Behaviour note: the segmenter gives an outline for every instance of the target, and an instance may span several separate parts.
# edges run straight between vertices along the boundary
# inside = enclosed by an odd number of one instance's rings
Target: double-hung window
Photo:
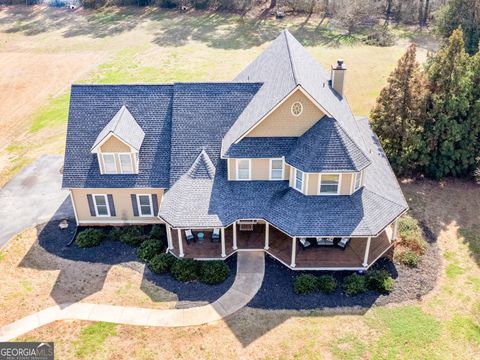
[[[338,194],[339,190],[340,175],[338,174],[322,174],[320,177],[320,194]]]
[[[270,180],[283,180],[283,175],[284,177],[283,170],[284,168],[283,159],[271,159],[270,162]]]
[[[237,159],[237,179],[240,180],[250,180],[251,178],[250,159]]]
[[[93,196],[95,211],[96,216],[100,216],[99,217],[103,216],[107,217],[110,216],[110,211],[107,198],[107,195],[103,194],[95,194]]]
[[[359,173],[355,173],[354,184],[354,192],[358,190],[360,187],[361,186],[362,172],[357,172]]]
[[[115,161],[115,157],[113,153],[103,153],[102,155],[103,159],[104,171],[105,174],[115,174],[117,173],[117,169]]]
[[[140,216],[153,216],[153,212],[152,199],[150,194],[137,194],[137,198],[138,210]]]
[[[304,172],[300,170],[296,169],[295,168],[295,172],[294,187],[295,189],[301,192],[303,192],[304,174]]]
[[[130,153],[120,153],[119,155],[118,153],[121,172],[123,174],[130,174],[134,173],[133,166],[132,157]]]

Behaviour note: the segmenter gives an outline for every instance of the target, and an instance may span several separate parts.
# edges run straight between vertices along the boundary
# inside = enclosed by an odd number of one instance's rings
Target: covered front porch
[[[368,268],[392,246],[396,236],[396,221],[391,224],[376,237],[351,237],[344,249],[336,245],[316,245],[316,238],[306,238],[312,245],[306,248],[301,245],[301,237],[291,237],[264,220],[250,221],[248,226],[241,222],[236,222],[225,228],[220,228],[220,238],[212,240],[213,229],[190,229],[195,239],[187,242],[184,229],[174,229],[167,226],[167,232],[169,239],[169,249],[175,256],[199,259],[224,259],[238,251],[263,250],[290,268],[301,270],[305,269],[332,270],[356,270]],[[204,233],[203,240],[198,240],[198,233]]]

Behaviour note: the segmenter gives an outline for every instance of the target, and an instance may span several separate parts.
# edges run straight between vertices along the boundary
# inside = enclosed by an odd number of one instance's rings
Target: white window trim
[[[251,165],[251,159],[236,159],[236,180],[241,181],[250,181],[251,179],[252,166]],[[246,179],[240,179],[239,176],[239,166],[241,161],[248,161],[249,167],[248,178]]]
[[[155,216],[153,206],[152,195],[150,194],[136,194],[137,201],[137,205],[139,217],[151,217]],[[150,210],[151,215],[143,215],[141,210],[140,197],[141,196],[148,196],[149,200]]]
[[[359,190],[362,186],[363,176],[363,171],[362,171],[355,173],[353,181],[353,192],[351,193],[354,193]],[[358,176],[360,180],[359,179],[359,184],[358,188],[355,188],[356,180],[357,180],[357,176]]]
[[[295,167],[294,177],[293,188],[298,191],[302,193],[304,193],[305,183],[305,172],[302,171],[296,168]],[[296,185],[297,185],[297,172],[301,172],[302,174],[302,188],[300,189],[298,189]]]
[[[279,181],[284,180],[285,170],[285,163],[283,158],[271,158],[269,161],[269,180],[274,181]],[[272,177],[273,165],[273,161],[281,161],[282,163],[281,174],[281,178],[279,179],[273,179]]]
[[[339,195],[341,190],[342,178],[342,173],[320,173],[319,176],[318,195],[322,195],[328,196],[335,195]],[[329,193],[321,192],[322,178],[323,175],[338,175],[338,181],[337,192],[335,193]]]
[[[135,168],[133,160],[133,156],[134,154],[127,152],[120,152],[122,153],[117,153],[118,157],[118,160],[120,168],[120,173],[123,174],[135,174]],[[130,161],[132,172],[124,172],[124,170],[122,165],[121,156],[124,155],[128,155],[130,159]]]
[[[110,175],[114,174],[118,174],[118,170],[117,165],[115,153],[107,152],[109,153],[101,153],[102,157],[103,167],[103,174]],[[107,172],[107,168],[105,160],[105,156],[110,156],[110,154],[113,158],[115,168],[115,172]]]
[[[107,194],[92,194],[92,196],[94,204],[95,213],[96,217],[111,217],[110,206],[109,201],[108,203],[108,198]],[[108,214],[106,215],[100,215],[98,212],[96,197],[99,196],[104,197],[107,211]]]

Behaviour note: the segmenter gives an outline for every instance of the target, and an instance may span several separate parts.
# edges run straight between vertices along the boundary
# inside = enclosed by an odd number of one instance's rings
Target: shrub
[[[149,239],[151,240],[147,240],[140,244],[139,248],[137,250],[137,255],[139,259],[145,262],[147,262],[152,259],[155,255],[160,254],[164,248],[162,241],[154,239]]]
[[[318,289],[322,292],[328,294],[335,292],[337,286],[336,281],[334,277],[330,275],[322,275],[317,278],[318,285]]]
[[[383,270],[375,270],[368,272],[367,277],[367,284],[369,289],[382,293],[388,293],[393,290],[394,280],[390,275],[388,271],[381,269]]]
[[[354,296],[363,293],[367,291],[367,287],[366,278],[355,273],[343,279],[343,289],[346,295],[350,296]]]
[[[149,234],[149,237],[153,239],[164,240],[166,239],[166,230],[164,225],[158,225],[158,224],[153,226]]]
[[[169,272],[176,259],[172,254],[168,253],[161,253],[156,255],[150,260],[149,265],[150,270],[155,273],[164,273]]]
[[[365,41],[366,44],[374,46],[379,46],[383,47],[392,46],[395,44],[395,36],[391,30],[387,27],[383,26],[377,26],[370,32]]]
[[[146,236],[144,235],[143,230],[141,227],[137,226],[127,226],[122,232],[120,236],[120,241],[123,243],[133,246],[139,246],[142,242],[146,240]]]
[[[399,257],[400,262],[405,265],[412,268],[416,268],[418,265],[419,259],[418,255],[414,252],[410,250],[405,250],[407,251],[402,252]]]
[[[409,216],[404,216],[399,220],[398,229],[399,234],[400,238],[400,244],[405,247],[413,251],[418,255],[422,255],[425,251],[427,245],[425,240],[421,229],[417,221]]]
[[[171,272],[174,278],[179,281],[186,282],[197,280],[199,277],[199,266],[198,261],[191,259],[182,259],[175,261],[171,268]]]
[[[119,241],[122,233],[122,229],[119,227],[113,227],[109,232],[108,234],[108,238],[114,241]]]
[[[224,261],[206,261],[201,264],[200,269],[200,281],[206,284],[210,284],[211,285],[215,284],[219,284],[225,281],[228,276],[230,271],[228,267]]]
[[[174,8],[178,6],[178,0],[160,0],[159,4],[161,8],[165,8],[170,9]]]
[[[294,292],[297,294],[307,294],[312,293],[318,291],[319,287],[318,279],[313,275],[309,274],[302,274],[298,276],[297,276],[294,281]]]
[[[209,4],[210,0],[192,0],[192,4],[194,8],[198,10],[205,9],[209,6]]]
[[[77,246],[81,248],[85,248],[97,246],[101,243],[104,237],[104,233],[101,231],[97,229],[86,229],[78,234],[76,237],[75,242]]]

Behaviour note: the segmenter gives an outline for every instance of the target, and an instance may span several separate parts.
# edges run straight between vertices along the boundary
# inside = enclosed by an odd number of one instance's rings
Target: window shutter
[[[90,215],[94,217],[96,216],[95,208],[92,195],[91,194],[87,194],[87,198],[88,204],[89,205]]]
[[[131,194],[131,198],[133,211],[134,216],[139,216],[138,210],[137,199],[136,195],[135,194]]]
[[[152,194],[153,210],[153,212],[154,216],[158,216],[158,198],[157,194]]]
[[[110,211],[110,215],[112,216],[116,216],[115,206],[114,205],[113,196],[112,194],[108,194],[107,196],[108,200],[108,203]]]

